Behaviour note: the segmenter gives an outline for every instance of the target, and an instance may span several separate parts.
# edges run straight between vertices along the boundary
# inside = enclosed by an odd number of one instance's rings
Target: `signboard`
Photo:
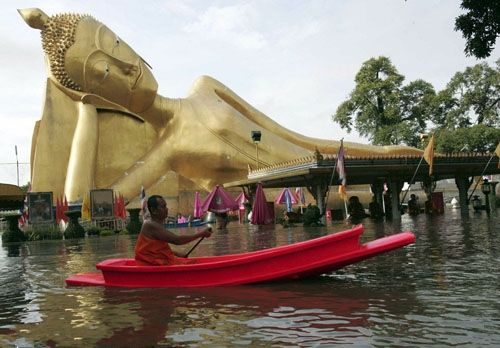
[[[114,210],[113,203],[114,205],[113,189],[99,189],[90,191],[91,210],[91,215],[92,219],[109,219],[114,218]]]
[[[28,195],[28,199],[29,223],[32,224],[52,222],[53,221],[52,206],[52,199],[53,195],[52,192],[29,192]]]

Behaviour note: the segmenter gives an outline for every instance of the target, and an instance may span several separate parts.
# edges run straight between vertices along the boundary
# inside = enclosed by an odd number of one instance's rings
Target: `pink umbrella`
[[[198,191],[195,192],[194,203],[194,207],[193,218],[198,219],[202,217],[203,213],[201,206],[202,205],[201,203],[200,196]]]
[[[301,213],[303,213],[303,207],[305,204],[305,198],[304,191],[302,187],[297,187],[295,191],[296,196],[299,198],[300,203]]]
[[[238,210],[238,205],[232,197],[221,187],[218,184],[207,197],[203,203],[200,209],[204,212],[209,211],[216,213],[225,213],[229,211]]]
[[[288,200],[289,201],[293,204],[295,204],[299,203],[299,200],[295,193],[293,192],[288,188],[283,188],[275,200],[276,205],[277,204],[286,204]]]
[[[301,205],[305,205],[305,198],[304,191],[302,187],[297,187],[295,191],[295,193],[300,202]]]
[[[263,225],[271,223],[274,219],[273,214],[274,216],[274,210],[268,206],[266,198],[261,183],[258,183],[257,186],[255,197],[252,209],[252,214],[251,223],[254,225]]]
[[[239,207],[243,207],[245,202],[247,202],[249,201],[248,197],[243,190],[238,196],[237,195],[236,201],[239,206]]]
[[[277,204],[286,204],[287,211],[290,212],[292,211],[292,204],[297,204],[299,201],[298,197],[288,188],[283,188],[280,193],[275,200],[276,205]]]

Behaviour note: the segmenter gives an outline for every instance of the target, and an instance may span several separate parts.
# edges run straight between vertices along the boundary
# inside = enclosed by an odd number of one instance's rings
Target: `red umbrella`
[[[123,196],[124,195],[120,194],[115,197],[115,217],[122,219],[126,219],[125,201]]]
[[[252,214],[251,223],[254,225],[264,225],[273,222],[273,217],[274,213],[268,205],[261,183],[258,183],[257,186],[255,197],[252,209]]]
[[[61,198],[61,206],[62,204],[61,211],[61,217],[63,221],[68,222],[69,220],[69,219],[64,213],[67,211],[69,211],[69,205],[65,195],[64,196],[64,200],[63,202]]]
[[[62,206],[59,197],[57,197],[56,204],[56,223],[59,224],[59,223],[62,219],[61,215],[63,214],[61,210],[62,210]]]
[[[216,213],[226,213],[229,211],[238,210],[238,205],[232,197],[221,187],[218,184],[207,197],[203,203],[201,207],[202,212],[210,211]]]
[[[193,218],[197,219],[202,217],[203,213],[202,206],[199,193],[198,191],[195,192],[194,203],[194,207]]]

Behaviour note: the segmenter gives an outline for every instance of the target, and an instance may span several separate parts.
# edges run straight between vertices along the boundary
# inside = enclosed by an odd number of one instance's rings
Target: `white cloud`
[[[263,34],[253,28],[253,21],[257,15],[253,7],[248,4],[220,7],[211,6],[205,11],[197,17],[195,21],[187,24],[182,29],[187,33],[193,35],[201,35],[211,40],[219,41],[223,41],[229,44],[245,50],[258,50],[266,46],[266,40]]]
[[[164,1],[162,5],[166,12],[173,15],[181,17],[187,16],[191,16],[195,14],[195,10],[188,2],[180,0],[166,0],[168,1]]]
[[[311,39],[314,35],[319,34],[322,29],[321,27],[321,23],[317,21],[313,21],[311,22],[299,23],[295,23],[290,26],[281,29],[278,34],[277,41],[277,45],[281,47],[287,47],[292,46],[294,47],[301,44],[306,40]]]

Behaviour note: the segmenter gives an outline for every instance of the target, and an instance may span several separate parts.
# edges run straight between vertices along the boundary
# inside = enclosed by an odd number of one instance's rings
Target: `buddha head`
[[[24,9],[19,11],[24,20],[32,27],[41,30],[42,44],[48,62],[50,73],[59,83],[66,87],[74,90],[97,95],[125,107],[134,112],[138,113],[147,109],[154,101],[158,85],[146,63],[134,50],[103,24],[88,15],[72,14],[61,14],[49,17],[39,9]]]

